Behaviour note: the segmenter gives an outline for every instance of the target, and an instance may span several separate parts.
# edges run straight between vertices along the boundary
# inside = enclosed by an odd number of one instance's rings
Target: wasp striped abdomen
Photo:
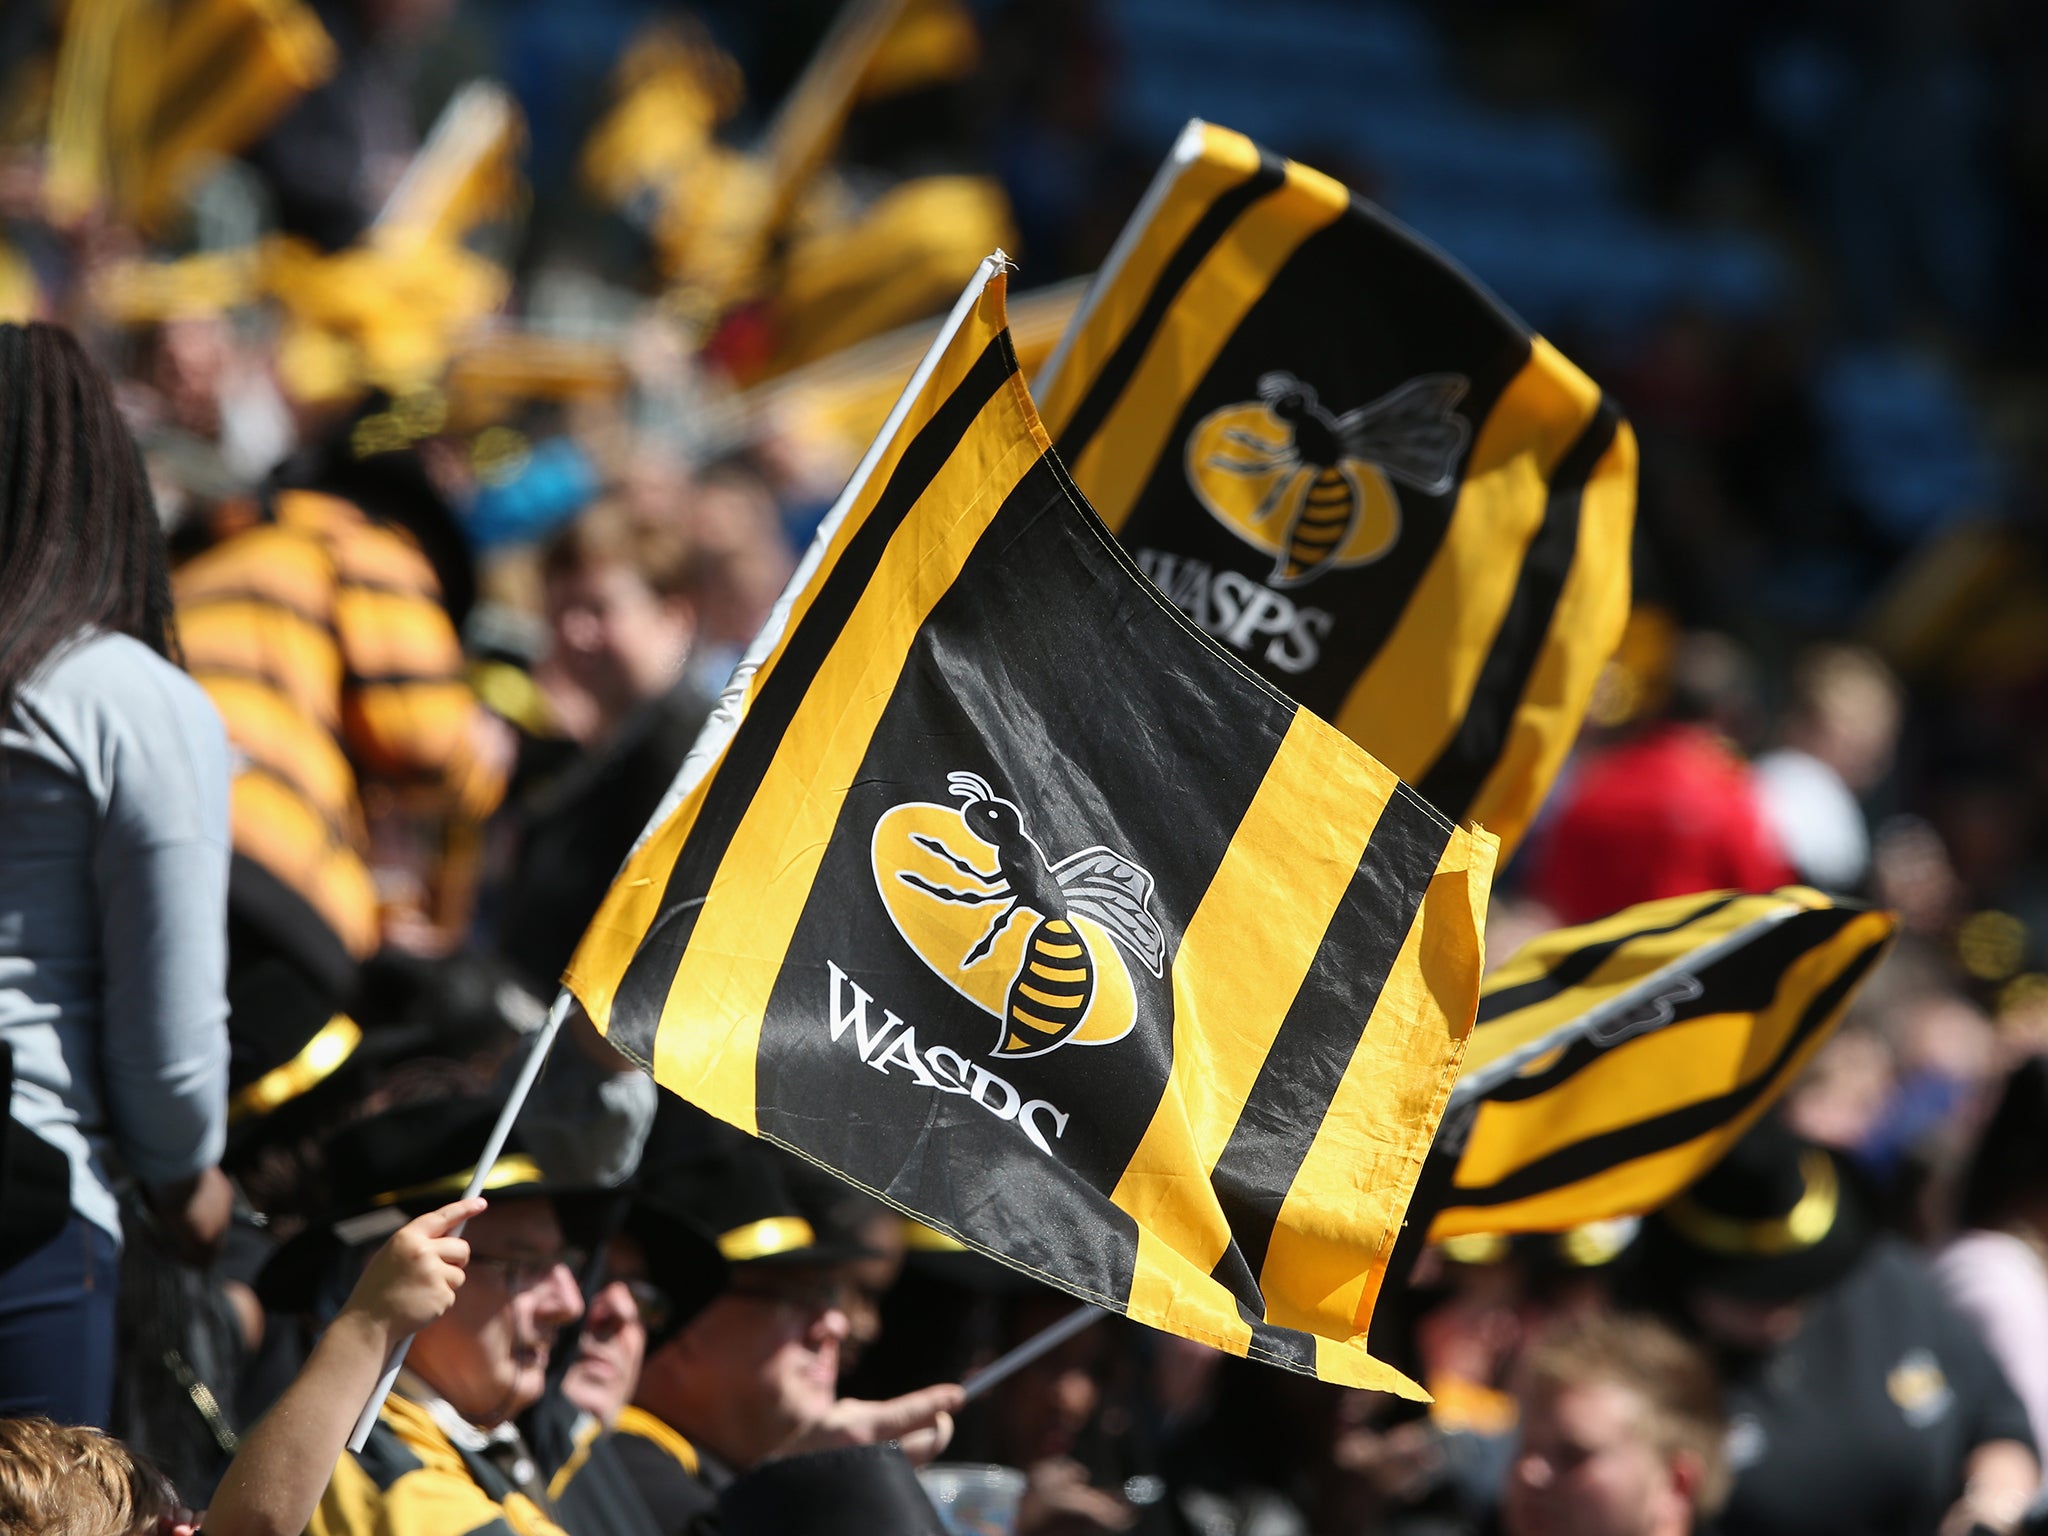
[[[1093,961],[1080,934],[1068,919],[1054,916],[1037,923],[1026,945],[1024,962],[1010,991],[1005,1014],[1005,1039],[996,1054],[1022,1054],[1048,1049],[1069,1037],[1083,1022],[1093,996],[1095,981]]]
[[[1294,582],[1318,570],[1333,558],[1350,530],[1358,511],[1358,491],[1340,466],[1321,465],[1308,489],[1288,535],[1287,552],[1280,579]]]

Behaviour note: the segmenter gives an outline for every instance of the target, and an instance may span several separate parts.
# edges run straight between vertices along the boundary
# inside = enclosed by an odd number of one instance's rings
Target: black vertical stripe
[[[1455,828],[1402,786],[1383,810],[1356,872],[1255,1080],[1211,1178],[1233,1237],[1233,1248],[1217,1266],[1216,1279],[1236,1291],[1232,1278],[1260,1274],[1278,1215],[1348,1067],[1364,1041],[1367,1024]],[[1264,1312],[1257,1291],[1240,1299]]]
[[[1728,1092],[1595,1135],[1583,1137],[1485,1187],[1457,1187],[1446,1200],[1446,1207],[1491,1207],[1557,1190],[1630,1162],[1675,1148],[1732,1122],[1764,1097],[1777,1095],[1789,1060],[1819,1033],[1825,1030],[1888,945],[1882,940],[1865,948],[1812,998],[1767,1070]]]
[[[1056,445],[1060,455],[1071,463],[1090,442],[1129,383],[1156,334],[1160,324],[1192,274],[1248,208],[1285,184],[1286,163],[1261,149],[1259,165],[1250,177],[1218,196],[1168,259],[1134,322],[1093,380]]]
[[[1741,898],[1739,894],[1717,893],[1669,924],[1658,927],[1639,928],[1567,953],[1550,972],[1522,983],[1481,994],[1476,1022],[1481,1026],[1552,999],[1569,988],[1581,984],[1620,949],[1639,940],[1674,933],[1715,914]]]
[[[651,1063],[654,1036],[670,987],[714,875],[816,675],[869,584],[896,530],[954,453],[979,414],[1018,369],[1006,329],[993,338],[963,380],[910,443],[872,509],[821,586],[735,734],[685,846],[672,869],[658,913],[620,980],[610,1020],[610,1041],[630,1058]]]
[[[1506,744],[1526,686],[1548,642],[1553,615],[1577,553],[1583,490],[1594,468],[1613,441],[1621,415],[1604,397],[1596,415],[1560,462],[1552,479],[1543,522],[1524,555],[1514,595],[1482,669],[1469,706],[1455,736],[1415,787],[1447,815],[1462,821]]]

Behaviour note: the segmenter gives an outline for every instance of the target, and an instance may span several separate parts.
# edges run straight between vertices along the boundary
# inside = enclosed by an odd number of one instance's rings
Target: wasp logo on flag
[[[1230,1352],[1354,1386],[1420,1393],[1367,1349],[1367,1329],[1424,1155],[1456,1075],[1477,1000],[1494,840],[1453,823],[1338,731],[1253,676],[1146,584],[1068,479],[1017,371],[998,256],[979,271],[834,510],[580,946],[568,976],[578,1000],[615,1047],[715,1117],[784,1146],[972,1247],[1072,1294]],[[1357,392],[1370,399],[1421,366]]]
[[[1442,372],[1412,379],[1378,399],[1337,416],[1322,404],[1315,388],[1287,372],[1268,372],[1257,381],[1257,399],[1224,406],[1203,417],[1187,440],[1186,473],[1201,504],[1236,535],[1275,560],[1268,582],[1281,588],[1305,585],[1329,569],[1370,564],[1391,552],[1403,524],[1396,480],[1434,497],[1451,489],[1471,429],[1455,410],[1470,388],[1464,376]]]
[[[975,773],[953,772],[947,782],[958,808],[921,801],[895,806],[878,820],[871,845],[877,887],[900,935],[936,974],[1000,1022],[992,1056],[1042,1055],[1065,1043],[1104,1044],[1123,1038],[1136,1020],[1136,990],[1115,945],[1122,944],[1158,978],[1164,965],[1164,934],[1149,910],[1154,880],[1146,868],[1106,847],[1094,846],[1052,863],[1029,832],[1023,811]],[[980,909],[1000,903],[991,916]]]

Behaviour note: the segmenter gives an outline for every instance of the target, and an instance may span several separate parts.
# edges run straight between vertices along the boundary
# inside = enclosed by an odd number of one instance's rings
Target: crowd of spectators
[[[794,366],[929,314],[959,283],[931,209],[961,209],[958,241],[1021,237],[1022,291],[1094,268],[1162,149],[1121,132],[1108,1],[920,7],[979,35],[978,51],[861,102],[773,248],[707,312],[720,268],[588,156],[637,82],[677,90],[690,175],[736,175],[725,153],[765,130],[831,21],[829,4],[318,0],[339,65],[146,230],[106,206],[60,210],[44,124],[72,0],[0,14],[0,322],[0,389],[0,1079],[13,1085],[0,1165],[0,1530],[265,1533],[921,1531],[935,1518],[904,1463],[940,1458],[1018,1470],[1017,1536],[1126,1531],[1218,1536],[2015,1530],[2037,1500],[2048,1417],[2048,756],[2048,586],[2038,445],[2041,308],[2023,279],[2047,195],[2024,86],[2047,53],[2025,8],[1456,5],[1447,13],[1475,79],[1507,78],[1507,44],[1576,60],[1531,75],[1627,135],[1643,199],[1678,217],[1733,207],[1773,232],[1806,280],[1739,327],[1680,311],[1556,341],[1623,404],[1644,443],[1635,611],[1574,757],[1493,902],[1490,951],[1660,895],[1801,883],[1896,909],[1902,937],[1784,1104],[1681,1200],[1637,1224],[1439,1246],[1377,1320],[1436,1396],[1425,1412],[1105,1320],[968,1406],[953,1383],[1058,1317],[1069,1303],[670,1101],[578,1022],[476,1205],[451,1205],[576,943],[901,378]],[[2007,455],[1999,498],[1904,534],[1831,479],[1811,397],[1818,357],[1840,338],[1913,338],[1964,370]],[[372,263],[381,218],[461,77],[499,74],[525,121],[524,194],[493,197],[460,249],[414,251],[419,291]],[[270,234],[349,267],[253,288],[233,264]],[[395,1340],[415,1334],[406,1373],[362,1453],[340,1446]],[[459,291],[471,259],[497,273],[491,304],[413,327],[420,290]],[[965,201],[917,203],[905,244],[889,199],[910,185]],[[890,293],[816,286],[833,269]]]

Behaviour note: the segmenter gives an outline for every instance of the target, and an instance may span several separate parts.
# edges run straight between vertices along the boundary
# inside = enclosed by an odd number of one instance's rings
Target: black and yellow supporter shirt
[[[598,1417],[578,1409],[558,1393],[550,1393],[525,1416],[522,1425],[547,1484],[548,1499],[558,1523],[575,1536],[651,1536],[662,1528],[627,1472],[619,1454],[620,1437],[607,1433]]]
[[[460,1447],[427,1406],[394,1393],[387,1400],[361,1454],[344,1454],[308,1527],[308,1536],[568,1536],[536,1499],[523,1491],[479,1443]],[[481,1443],[483,1433],[463,1437]]]
[[[178,630],[187,668],[204,687],[222,716],[237,761],[232,791],[232,834],[238,865],[252,864],[277,886],[277,906],[303,905],[355,961],[378,945],[378,904],[370,873],[359,777],[426,794],[452,814],[479,820],[496,805],[503,783],[475,754],[476,701],[465,678],[463,653],[430,563],[408,534],[371,520],[348,501],[308,490],[278,493],[270,520],[236,533],[183,565],[174,577]]]
[[[733,1479],[731,1471],[658,1417],[630,1404],[621,1412],[612,1432],[601,1440],[632,1483],[663,1536],[707,1536],[717,1531],[716,1502],[718,1491]]]
[[[1975,1448],[1998,1439],[2032,1445],[2026,1411],[1970,1323],[1951,1310],[1919,1259],[1891,1240],[1882,1240],[1845,1280],[1813,1302],[1798,1335],[1768,1357],[1724,1361],[1734,1486],[1717,1528],[1750,1536],[1905,1536],[1933,1531],[1963,1491],[1966,1460]]]

